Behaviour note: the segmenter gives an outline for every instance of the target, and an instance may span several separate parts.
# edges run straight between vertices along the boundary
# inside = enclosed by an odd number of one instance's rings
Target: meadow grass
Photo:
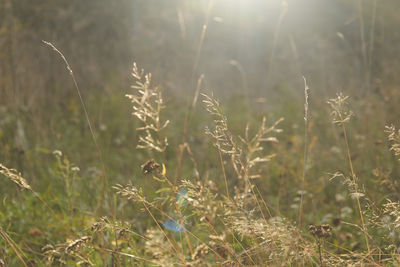
[[[66,67],[74,88],[74,96],[59,100],[46,95],[52,108],[33,116],[28,109],[19,108],[26,92],[18,96],[14,79],[10,79],[14,92],[1,89],[16,102],[7,106],[0,106],[0,192],[2,197],[0,207],[0,266],[319,266],[400,266],[400,186],[399,181],[400,139],[398,103],[400,96],[398,87],[371,80],[373,76],[390,77],[391,70],[376,67],[374,57],[386,56],[380,49],[374,54],[375,45],[382,45],[384,37],[375,34],[375,27],[383,27],[377,12],[382,12],[376,0],[371,1],[371,9],[361,0],[356,1],[355,11],[359,26],[359,40],[354,41],[349,33],[336,32],[337,36],[355,52],[360,69],[338,65],[351,75],[360,75],[362,88],[349,90],[351,97],[339,93],[329,97],[314,89],[316,75],[304,78],[304,99],[283,84],[274,87],[276,92],[253,100],[248,88],[261,83],[253,81],[239,61],[228,61],[240,75],[240,79],[232,79],[226,86],[240,80],[239,86],[244,92],[219,99],[207,87],[207,77],[201,73],[205,54],[210,52],[206,42],[209,34],[213,34],[213,7],[218,1],[208,0],[198,41],[194,46],[192,64],[182,79],[193,87],[193,94],[175,95],[154,83],[157,78],[133,64],[131,88],[118,93],[84,95],[66,58],[52,43],[45,42]],[[287,2],[283,1],[275,26],[267,63],[268,71],[261,79],[271,90],[278,59],[286,17],[291,15]],[[194,39],[186,27],[185,17],[180,6],[177,10],[182,39]],[[294,37],[289,33],[290,45],[297,65],[298,57]],[[323,64],[322,81],[331,69]],[[333,59],[337,53],[321,58]],[[385,86],[372,89],[376,83]],[[230,78],[219,76],[225,82]],[[11,67],[14,77],[18,73]]]
[[[45,170],[40,173],[52,181],[46,186],[41,180],[26,179],[16,170],[0,165],[0,173],[23,191],[3,198],[1,221],[1,263],[11,266],[25,265],[148,266],[389,266],[398,266],[398,249],[400,221],[400,205],[396,196],[398,185],[385,164],[369,167],[356,157],[353,152],[368,145],[361,136],[349,136],[353,113],[349,108],[349,98],[341,94],[327,102],[330,107],[320,112],[332,115],[332,123],[341,129],[336,132],[325,119],[310,117],[309,87],[305,84],[305,114],[298,108],[295,116],[288,116],[289,124],[277,113],[269,116],[259,114],[250,120],[246,114],[235,114],[240,101],[234,100],[232,112],[212,95],[200,94],[202,77],[198,82],[193,98],[187,106],[169,108],[160,88],[153,85],[150,73],[146,73],[134,63],[132,73],[134,81],[131,92],[126,95],[130,100],[136,125],[135,135],[129,140],[115,141],[107,146],[124,146],[131,142],[136,145],[136,151],[129,147],[122,147],[123,152],[134,155],[131,159],[123,156],[118,159],[135,170],[131,175],[111,168],[115,151],[105,149],[107,144],[102,142],[102,125],[95,128],[85,110],[85,119],[96,148],[90,154],[98,159],[100,168],[78,166],[60,150],[35,152],[44,155],[45,159],[34,163]],[[381,159],[399,156],[400,134],[394,125],[385,127],[389,149],[382,148],[374,157]],[[328,138],[336,134],[338,144],[328,141],[321,143],[317,138]],[[305,122],[302,135],[295,117],[304,117]],[[382,184],[382,190],[369,191],[372,185]],[[71,75],[72,70],[60,52],[52,46],[63,58]],[[202,102],[203,109],[196,109],[198,99]],[[84,106],[78,85],[73,76],[79,96]],[[237,121],[233,126],[227,112]],[[312,128],[325,125],[324,131]]]

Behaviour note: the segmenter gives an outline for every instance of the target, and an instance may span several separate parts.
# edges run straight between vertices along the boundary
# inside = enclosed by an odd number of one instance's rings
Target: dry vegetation
[[[48,121],[49,133],[56,136],[56,145],[44,149],[46,143],[28,132],[29,118],[41,125],[40,112],[31,117],[17,107],[0,109],[0,137],[2,147],[0,162],[1,205],[0,210],[0,266],[273,266],[400,266],[400,185],[398,181],[400,158],[400,132],[397,119],[400,94],[390,86],[371,89],[373,76],[371,44],[366,47],[364,35],[357,50],[363,65],[361,79],[353,79],[364,88],[350,91],[354,98],[338,92],[335,98],[328,99],[307,86],[312,78],[304,79],[304,96],[286,93],[283,88],[269,99],[250,97],[248,92],[219,101],[205,85],[205,75],[197,75],[212,6],[209,4],[190,73],[192,82],[198,80],[194,92],[182,97],[169,92],[134,62],[131,74],[133,79],[131,89],[124,89],[125,94],[111,94],[109,103],[95,96],[86,101],[77,78],[63,53],[50,42],[43,43],[57,53],[48,56],[60,58],[65,63],[77,96],[65,109]],[[285,1],[274,30],[277,36],[288,8]],[[249,85],[243,67],[237,62],[230,63],[241,73],[243,89]],[[183,15],[177,10],[182,35],[186,33]],[[94,115],[93,107],[102,106],[109,114]],[[129,115],[128,108],[121,108],[122,103],[129,103],[132,116],[127,121],[120,118]],[[268,65],[272,66],[277,44],[275,39]],[[12,82],[4,78],[4,93]],[[264,79],[270,84],[274,78],[269,73]],[[282,99],[283,109],[273,102]],[[376,11],[376,0],[370,7]]]

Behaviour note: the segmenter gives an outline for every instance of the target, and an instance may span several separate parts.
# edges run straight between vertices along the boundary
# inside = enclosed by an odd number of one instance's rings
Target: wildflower
[[[53,155],[60,157],[62,157],[62,152],[59,150],[55,150],[51,153],[53,153]]]
[[[80,170],[80,168],[76,166],[72,167],[71,166],[71,171],[75,172],[79,172]]]

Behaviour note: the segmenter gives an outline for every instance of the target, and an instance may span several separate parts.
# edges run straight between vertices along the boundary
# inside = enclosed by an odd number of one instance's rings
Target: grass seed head
[[[18,171],[14,169],[10,169],[6,167],[0,163],[0,174],[2,174],[7,177],[13,182],[19,186],[22,190],[26,189],[31,191],[32,189],[25,179],[22,176]]]

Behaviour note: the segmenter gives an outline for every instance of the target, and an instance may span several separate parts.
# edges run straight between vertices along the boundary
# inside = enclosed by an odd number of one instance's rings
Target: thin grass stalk
[[[263,211],[260,203],[252,185],[249,179],[247,178],[246,180],[249,185],[250,188],[254,199],[256,201],[258,208],[259,209],[261,214],[264,221],[267,225],[269,224],[268,220],[267,220]],[[260,197],[264,205],[267,207],[266,203],[263,197],[260,194]],[[271,218],[272,216],[268,208],[266,209],[269,214]],[[275,240],[273,242],[276,247],[277,245],[277,244]],[[255,186],[257,190],[259,189]]]
[[[361,46],[362,58],[364,73],[364,85],[368,87],[368,72],[367,67],[368,69],[367,63],[368,65],[367,59],[368,61],[367,54],[366,46],[365,33],[364,19],[363,12],[363,2],[362,0],[358,0],[357,3],[357,8],[359,17],[360,31]]]
[[[358,188],[357,179],[355,174],[351,157],[349,145],[346,128],[345,127],[343,121],[341,124],[344,136],[346,148],[347,157],[348,159],[351,172],[352,180],[354,187],[354,188],[356,195],[357,206],[359,213],[363,231],[364,236],[366,245],[367,246],[368,254],[370,254],[370,248],[367,234],[366,233],[364,218],[359,198],[358,193]],[[340,113],[339,115],[341,120],[343,120],[343,119]]]
[[[122,252],[109,249],[100,247],[95,247],[93,248],[101,252],[106,252],[113,253],[124,256],[145,262],[146,262],[160,266],[162,266],[162,264],[146,259],[142,257],[137,256],[135,255]]]
[[[22,264],[26,267],[28,266],[24,260],[23,257],[25,257],[23,253],[18,246],[8,235],[2,228],[1,226],[0,229],[0,233],[4,240],[8,243],[11,248],[15,253]]]
[[[192,82],[193,82],[200,60],[201,53],[205,38],[209,21],[211,11],[213,4],[213,0],[209,0],[204,23],[202,28],[202,32],[201,32],[199,45],[195,56],[195,60],[193,65],[192,76]],[[193,100],[192,105],[188,107],[185,116],[184,126],[182,140],[182,145],[186,142],[186,138],[188,123],[190,116],[191,110],[195,107],[198,97],[204,75],[202,74],[198,80],[195,93]],[[175,181],[175,185],[177,182],[177,180],[181,178],[182,166],[182,162],[184,150],[183,151],[183,147],[178,153],[177,174]]]
[[[225,186],[227,198],[230,199],[229,189],[227,181],[226,173],[223,160],[221,151],[218,148],[218,153],[221,167],[223,174]]]
[[[265,83],[268,85],[272,69],[274,59],[275,51],[278,39],[279,39],[280,29],[283,22],[284,18],[287,13],[288,9],[288,4],[286,1],[282,1],[281,13],[280,13],[277,24],[276,24],[273,37],[273,41],[271,50],[268,62],[267,75],[266,73]]]
[[[268,220],[266,218],[258,199],[251,182],[248,174],[248,170],[245,166],[240,158],[238,160],[240,163],[241,167],[243,170],[245,175],[244,178],[246,185],[251,190],[253,197],[257,204],[259,210],[266,224],[268,224]],[[246,193],[248,190],[249,189],[246,189]]]
[[[299,219],[298,217],[299,227],[303,226],[302,225],[303,215],[303,203],[305,184],[305,180],[307,168],[308,152],[308,130],[309,114],[308,109],[309,111],[309,104],[308,100],[309,96],[309,88],[306,81],[306,79],[303,75],[305,89],[304,87],[305,102],[304,106],[305,110],[305,114],[304,119],[305,122],[304,127],[305,127],[304,132],[304,141],[303,170],[301,184],[301,192],[299,210]]]
[[[320,266],[322,267],[324,266],[322,257],[321,246],[321,242],[319,238],[317,240],[318,251],[320,263]]]
[[[249,253],[248,249],[244,248],[244,247],[241,241],[237,238],[236,238],[234,229],[225,224],[224,220],[218,217],[218,218],[223,225],[228,228],[232,235],[233,239],[237,242],[254,265],[256,265],[252,257]],[[239,260],[238,259],[236,254],[233,254],[234,258],[238,261],[239,265],[241,265]],[[207,222],[209,223],[208,220]],[[215,232],[215,229],[214,230]]]
[[[197,236],[192,233],[193,232],[187,231],[188,233],[198,241],[203,244],[209,249],[216,255],[220,258],[223,259],[221,255],[220,255],[212,248],[203,241]]]
[[[209,19],[213,5],[214,0],[209,0],[204,23],[202,28],[202,32],[201,32],[199,45],[195,56],[195,60],[193,65],[192,76],[192,82],[193,82],[200,60],[201,53],[205,38],[207,32],[207,28],[209,23]],[[187,127],[190,115],[190,111],[195,107],[198,97],[204,75],[202,74],[198,80],[196,89],[192,104],[192,106],[189,106],[186,112],[185,117],[184,127],[182,141],[183,145],[186,141]],[[180,177],[181,179],[182,166],[183,150],[178,152],[178,158],[177,175],[175,179],[175,184]],[[178,12],[178,16],[181,17],[179,14]]]
[[[244,246],[242,244],[235,236],[234,232],[231,228],[227,228],[229,229],[231,233],[233,238],[236,240],[243,250],[245,250]],[[218,235],[217,231],[208,219],[205,220],[210,229],[213,231],[215,235]],[[230,253],[230,251],[229,250],[230,255],[234,257],[238,264],[241,265],[239,259],[238,259],[236,254],[234,253]],[[227,226],[224,222],[224,220],[219,217],[217,217],[224,226],[227,227]],[[226,246],[229,246],[229,243],[224,240],[225,241],[223,241]],[[221,259],[223,257],[218,254],[218,255]],[[255,262],[251,259],[251,260],[253,263]]]
[[[355,252],[351,250],[344,247],[338,245],[334,243],[328,242],[330,241],[324,241],[328,244],[338,249],[338,250],[342,250],[350,254],[344,254],[346,255],[350,255],[357,258],[360,258],[366,261],[373,266],[377,266],[381,267],[382,265],[375,263],[370,257],[366,257],[362,254],[355,253]],[[330,255],[330,256],[335,257],[341,256],[341,254],[334,254],[328,250],[324,249],[323,248],[323,252]],[[367,256],[371,256],[374,254],[371,254]],[[391,254],[386,254],[389,255],[393,255]]]
[[[176,192],[174,192],[173,199],[173,203],[174,201],[176,211],[179,217],[180,222],[182,226],[184,226],[184,222],[182,214],[180,209],[177,203],[177,200],[175,196],[176,194]],[[191,255],[193,255],[193,251],[189,236],[188,235],[186,231],[184,231],[184,235],[190,251]],[[175,187],[171,184],[169,185],[171,185],[173,189],[175,189]],[[174,191],[176,190],[172,190]]]
[[[190,104],[186,110],[183,131],[181,145],[180,144],[178,152],[177,169],[177,175],[176,175],[174,184],[176,185],[182,174],[182,166],[183,156],[184,152],[187,147],[186,138],[187,135],[189,122],[191,118],[192,112],[196,105],[201,88],[203,79],[204,79],[204,75],[202,74],[198,79],[196,88],[191,105]]]
[[[104,199],[106,182],[107,182],[104,159],[103,158],[103,154],[97,141],[94,132],[92,125],[89,118],[88,112],[79,87],[74,75],[73,71],[63,53],[55,47],[52,43],[42,40],[44,44],[52,48],[55,52],[59,54],[59,55],[66,65],[68,71],[71,76],[81,104],[87,122],[91,133],[92,139],[95,145],[100,161],[102,165],[102,170],[100,190],[100,199],[98,204],[97,211],[98,215],[102,215],[102,210]]]
[[[156,224],[159,229],[163,234],[164,236],[170,244],[173,249],[177,254],[177,255],[183,264],[185,265],[186,262],[184,258],[182,258],[182,257],[175,246],[174,246],[172,242],[168,237],[164,230],[160,225],[156,219],[155,218],[153,214],[147,206],[145,202],[142,202],[145,208]]]
[[[205,21],[203,25],[198,48],[196,54],[192,72],[192,82],[194,82],[194,78],[196,74],[197,69],[200,61],[200,58],[204,42],[207,31],[208,26],[209,22],[209,19],[211,12],[213,6],[214,0],[209,0],[205,18]]]
[[[285,164],[282,164],[281,169],[280,167],[279,182],[279,188],[278,188],[276,204],[275,211],[276,216],[280,216],[280,203],[281,195],[283,190],[284,180],[284,172],[286,171]]]
[[[177,194],[176,190],[176,186],[164,175],[164,177],[167,182],[171,188],[172,196],[172,200],[173,200],[176,211],[179,217],[179,220],[182,226],[184,227],[184,223],[182,214],[180,209],[177,203],[176,194]],[[190,240],[185,230],[184,232],[185,237],[187,244],[188,244],[191,255],[193,255],[193,251]]]
[[[254,185],[254,187],[255,187],[260,198],[265,208],[268,213],[269,216],[272,217],[273,217],[271,212],[270,211],[270,210],[267,205],[259,190],[257,185]]]
[[[370,30],[369,50],[368,51],[368,66],[367,79],[368,87],[371,80],[372,66],[372,57],[374,46],[375,31],[376,21],[377,1],[378,0],[374,0],[372,10],[372,24]]]

